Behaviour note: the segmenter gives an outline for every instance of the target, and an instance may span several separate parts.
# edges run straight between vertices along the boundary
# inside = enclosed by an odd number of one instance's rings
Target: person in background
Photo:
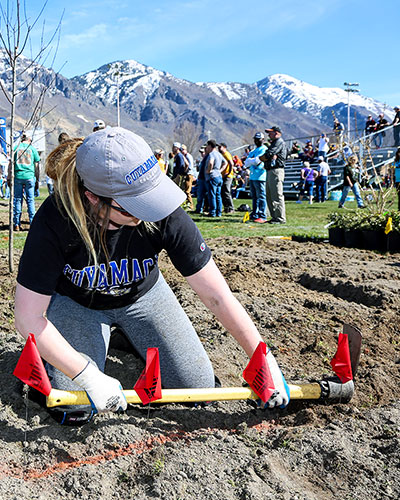
[[[356,198],[358,208],[364,208],[364,203],[362,199],[360,190],[360,186],[357,179],[358,175],[358,157],[355,155],[351,155],[348,159],[344,169],[344,179],[341,199],[340,199],[339,203],[338,208],[343,208],[348,194],[351,188]]]
[[[305,161],[309,161],[310,163],[313,159],[315,155],[315,152],[310,139],[309,141],[307,141],[302,153],[300,154],[300,158],[303,162]]]
[[[336,139],[336,143],[340,146],[341,145],[343,141],[343,137],[345,129],[344,123],[340,122],[335,116],[334,121],[333,130],[335,134]]]
[[[316,192],[315,201],[322,203],[327,200],[328,179],[331,172],[330,168],[328,164],[322,156],[318,157],[318,162],[317,177],[315,182]]]
[[[194,208],[192,197],[191,193],[193,184],[196,178],[196,173],[193,156],[187,151],[187,147],[184,143],[181,146],[181,151],[186,161],[186,167],[181,181],[180,188],[185,192],[187,200],[185,205],[189,210],[193,210]]]
[[[263,142],[265,137],[262,132],[257,132],[254,136],[253,140],[256,147],[248,153],[247,157],[244,163],[244,167],[249,170],[250,174],[249,176],[250,190],[252,201],[252,211],[249,219],[257,223],[266,223],[267,219],[266,206],[266,179],[267,175],[263,163],[260,158],[266,151],[266,147]]]
[[[223,179],[223,183],[221,191],[222,201],[224,208],[225,213],[234,213],[234,208],[231,190],[234,176],[234,164],[232,156],[227,149],[227,145],[224,143],[219,143],[219,151],[225,159],[227,163],[225,170],[221,172]]]
[[[23,195],[25,193],[29,219],[29,223],[31,224],[35,214],[35,206],[34,197],[35,187],[38,182],[39,176],[39,167],[40,157],[35,147],[31,146],[31,140],[27,135],[22,134],[20,144],[14,150],[14,163],[15,167],[14,178],[14,212],[13,217],[14,231],[21,231],[21,222]],[[10,170],[9,168],[8,182],[11,183]]]
[[[394,147],[399,147],[400,145],[400,110],[398,106],[394,107],[395,115],[395,116],[392,122],[393,128],[394,143]]]
[[[327,134],[322,133],[318,142],[318,157],[322,157],[321,156],[325,159],[327,154],[329,150],[329,138],[325,135]]]
[[[200,147],[199,151],[201,158],[198,171],[197,182],[196,181],[197,189],[196,195],[197,199],[195,213],[202,214],[208,210],[208,200],[207,185],[205,176],[205,172],[208,155],[206,152],[206,147]]]
[[[309,162],[303,162],[303,167],[301,171],[300,193],[299,198],[296,203],[301,204],[304,194],[307,193],[309,197],[309,204],[312,204],[313,202],[314,184],[318,174],[311,166]]]
[[[343,144],[342,152],[343,158],[346,162],[350,156],[353,155],[353,151],[351,147],[345,142]]]
[[[167,176],[172,179],[173,179],[174,165],[174,156],[173,152],[169,152],[168,156],[167,167]]]
[[[400,146],[396,151],[394,162],[394,181],[398,197],[398,211],[400,211]]]
[[[172,152],[174,159],[173,175],[172,180],[180,187],[182,179],[183,178],[188,165],[188,161],[185,158],[181,151],[181,143],[175,142],[173,145]]]
[[[221,192],[223,181],[221,172],[226,168],[226,161],[217,149],[217,144],[215,140],[207,140],[206,151],[207,157],[205,173],[205,177],[207,186],[209,205],[209,217],[221,217],[222,213],[222,201]]]
[[[50,195],[54,194],[54,188],[53,181],[46,173],[46,183],[48,191],[49,196]],[[72,139],[70,137],[67,132],[63,132],[59,134],[58,139],[58,144],[62,144]]]
[[[372,115],[368,115],[365,126],[365,135],[368,135],[373,133],[376,129],[376,122],[372,117]]]
[[[111,127],[82,139],[73,140],[61,145],[48,156],[46,170],[55,182],[55,197],[48,197],[41,206],[27,238],[19,266],[15,297],[15,326],[24,339],[33,332],[39,353],[47,361],[47,370],[53,388],[86,391],[91,405],[84,406],[79,416],[74,407],[52,409],[52,416],[64,424],[83,424],[91,420],[95,413],[125,411],[127,403],[119,380],[104,373],[112,326],[117,323],[136,351],[145,360],[148,347],[158,347],[163,388],[198,388],[216,387],[212,364],[189,319],[158,268],[158,254],[165,249],[173,264],[204,303],[250,357],[263,339],[256,326],[235,297],[212,259],[211,252],[195,224],[180,206],[186,196],[167,176],[163,175],[149,146],[142,138],[123,128]],[[269,400],[263,402],[267,407],[286,406],[290,398],[290,391],[272,353],[268,350],[266,360],[276,390]]]
[[[8,176],[8,170],[10,161],[8,156],[0,148],[0,194],[1,198],[9,199],[10,195],[10,191],[7,180]]]
[[[373,139],[375,144],[376,148],[379,149],[382,147],[383,142],[383,138],[384,138],[386,134],[384,130],[388,125],[388,121],[384,118],[384,114],[382,112],[378,117],[376,124],[376,129],[377,133],[375,134]]]
[[[301,146],[296,142],[298,141],[294,141],[292,145],[292,146],[289,157],[292,159],[297,159],[299,158],[302,151],[301,150]]]
[[[105,129],[106,126],[104,121],[100,119],[99,119],[94,122],[93,131],[94,132]]]
[[[167,165],[164,159],[164,151],[161,149],[156,149],[154,152],[154,154],[157,160],[161,170],[165,175],[167,170]]]
[[[266,191],[268,210],[272,218],[267,223],[276,224],[286,224],[285,198],[283,192],[283,185],[285,174],[285,164],[287,156],[287,150],[286,145],[282,137],[281,129],[277,126],[266,129],[271,143],[260,160],[264,162],[264,166],[267,172]]]

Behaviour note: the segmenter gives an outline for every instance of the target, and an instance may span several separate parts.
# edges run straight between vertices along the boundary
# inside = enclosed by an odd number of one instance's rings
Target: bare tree
[[[25,120],[24,129],[30,128],[34,130],[38,127],[40,121],[44,116],[43,108],[45,95],[47,91],[53,83],[57,74],[41,79],[42,66],[46,63],[52,68],[57,50],[60,32],[61,18],[57,26],[50,36],[45,41],[45,21],[43,21],[37,45],[38,48],[33,56],[32,46],[33,38],[33,31],[38,28],[46,6],[47,0],[43,4],[38,14],[31,18],[27,14],[25,2],[21,8],[21,0],[8,0],[5,7],[0,3],[0,49],[5,62],[9,67],[10,80],[4,81],[0,80],[0,88],[10,105],[10,120],[9,125],[10,139],[7,145],[8,154],[10,159],[9,170],[10,187],[9,210],[9,269],[12,273],[14,269],[13,256],[14,241],[13,222],[14,188],[15,164],[14,153],[14,129],[17,112],[17,98],[26,96],[30,92],[30,111]],[[46,62],[51,56],[52,60],[50,65]]]
[[[179,142],[186,145],[188,152],[192,153],[196,151],[199,147],[203,141],[202,140],[203,135],[201,127],[192,123],[188,121],[183,121],[174,131],[174,142]]]

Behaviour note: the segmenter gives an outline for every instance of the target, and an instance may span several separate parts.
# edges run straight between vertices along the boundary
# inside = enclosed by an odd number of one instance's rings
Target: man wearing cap
[[[187,198],[186,205],[190,210],[194,209],[192,197],[191,193],[194,180],[195,180],[195,169],[193,156],[187,151],[187,147],[184,143],[181,146],[181,152],[187,162],[187,166],[185,163],[185,172],[181,178],[181,182],[180,187],[185,193]]]
[[[215,140],[207,140],[206,153],[208,156],[206,161],[205,176],[207,187],[209,203],[209,217],[220,217],[222,213],[222,204],[221,191],[223,183],[222,174],[221,172],[226,168],[226,161],[217,149],[217,144]]]
[[[392,123],[393,127],[394,145],[394,147],[399,147],[400,145],[400,111],[399,107],[395,106],[394,109],[395,113],[396,113]]]
[[[188,163],[181,151],[181,143],[177,142],[173,142],[172,152],[174,159],[174,164],[172,180],[180,187],[182,176],[184,176]]]
[[[315,181],[316,187],[316,192],[315,201],[321,203],[327,200],[327,193],[328,177],[331,173],[330,168],[324,157],[320,156],[318,159],[318,166],[317,171],[318,175]]]
[[[264,134],[261,132],[257,132],[254,136],[253,140],[256,147],[250,151],[244,163],[244,168],[249,169],[250,173],[249,180],[250,190],[252,198],[252,211],[250,215],[250,219],[258,223],[264,223],[267,221],[266,206],[266,172],[263,164],[260,158],[266,151],[266,147],[264,144]]]
[[[99,119],[94,122],[93,132],[95,132],[99,130],[101,130],[105,128],[105,123],[104,121]]]
[[[283,193],[284,169],[287,156],[287,148],[282,136],[281,130],[278,126],[274,126],[266,130],[271,141],[271,143],[264,155],[260,159],[264,164],[267,174],[266,188],[267,204],[272,219],[267,222],[274,224],[286,224],[285,201]]]
[[[365,126],[365,134],[368,135],[373,133],[376,129],[376,123],[372,116],[373,115],[368,115]]]
[[[227,149],[227,145],[224,143],[219,143],[219,151],[226,161],[227,162],[226,167],[222,172],[223,182],[222,190],[221,191],[222,201],[224,208],[225,213],[234,213],[234,208],[231,191],[232,183],[234,175],[234,164],[232,156]]]

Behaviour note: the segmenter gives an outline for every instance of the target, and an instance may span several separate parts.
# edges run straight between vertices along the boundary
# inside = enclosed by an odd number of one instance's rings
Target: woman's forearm
[[[43,316],[45,312],[50,298],[31,291],[17,284],[15,303],[15,327],[24,338],[28,338],[30,333],[34,333],[37,346],[40,354],[45,360],[71,378],[77,375],[87,365],[87,360],[66,341],[52,323]]]

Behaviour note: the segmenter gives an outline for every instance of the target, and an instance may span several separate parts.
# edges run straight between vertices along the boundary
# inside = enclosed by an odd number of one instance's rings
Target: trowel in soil
[[[295,400],[309,400],[334,403],[345,403],[350,401],[354,393],[353,379],[343,384],[338,377],[334,376],[315,382],[310,383],[288,384],[290,391],[290,399]],[[175,389],[163,389],[161,398],[151,403],[178,403],[224,401],[241,400],[258,400],[258,396],[248,387],[229,387],[225,388]],[[86,391],[67,391],[52,389],[50,395],[46,398],[47,407],[54,407],[63,405],[90,405]],[[360,331],[352,325],[344,324],[343,333],[348,336],[348,340],[353,378],[357,371],[360,357],[362,336]],[[143,404],[135,390],[124,390],[123,392],[129,404]]]

